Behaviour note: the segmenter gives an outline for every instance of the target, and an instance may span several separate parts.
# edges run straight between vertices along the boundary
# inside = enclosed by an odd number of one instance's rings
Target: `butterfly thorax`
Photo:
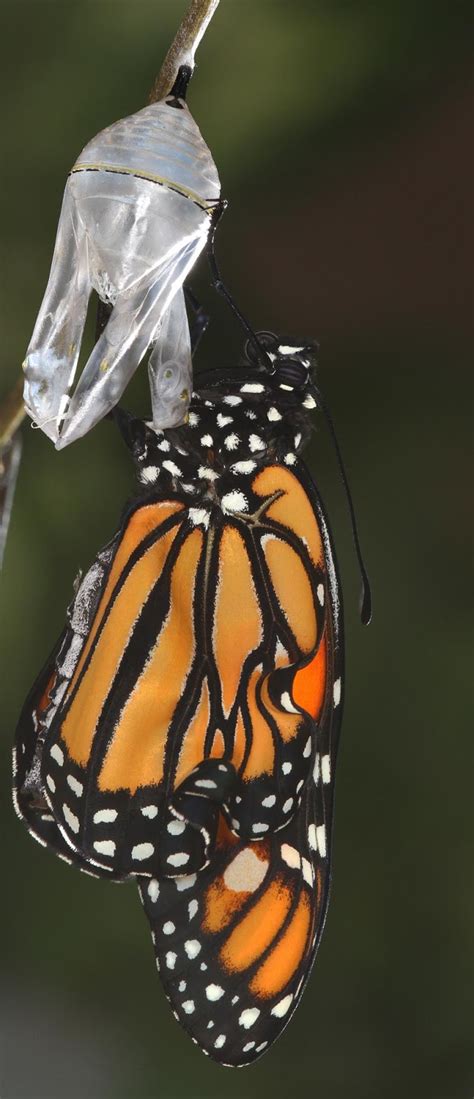
[[[183,492],[193,506],[219,506],[225,513],[247,510],[239,486],[246,477],[270,462],[282,463],[288,467],[295,465],[299,453],[307,440],[310,430],[310,411],[317,406],[309,383],[298,391],[271,378],[256,378],[254,370],[250,375],[226,376],[218,383],[207,375],[209,390],[205,385],[193,394],[186,424],[174,429],[158,431],[138,420],[129,421],[127,435],[137,467],[139,482],[153,490]]]

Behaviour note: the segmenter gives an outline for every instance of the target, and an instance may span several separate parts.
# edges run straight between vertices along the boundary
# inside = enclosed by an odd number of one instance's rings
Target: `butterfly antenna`
[[[358,532],[354,506],[342,455],[331,414],[317,386],[313,384],[313,389],[319,406],[325,418],[333,443],[349,509],[353,538],[357,558],[361,577],[362,585],[360,603],[360,615],[362,624],[366,625],[370,623],[372,615],[372,599],[370,583],[363,559]]]
[[[255,349],[258,358],[263,365],[272,368],[272,363],[268,355],[251,326],[236,304],[230,292],[223,281],[217,262],[215,251],[215,238],[218,224],[227,206],[226,200],[221,200],[216,206],[213,214],[207,249],[208,260],[211,272],[212,284],[216,291],[223,296],[234,313],[252,345]]]

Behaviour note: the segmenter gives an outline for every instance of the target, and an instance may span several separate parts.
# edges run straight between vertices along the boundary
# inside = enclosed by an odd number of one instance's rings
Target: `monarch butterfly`
[[[251,355],[250,367],[201,375],[199,390],[193,394],[187,425],[158,432],[142,421],[118,410],[117,421],[137,465],[140,493],[125,510],[118,533],[98,556],[78,587],[63,635],[26,701],[19,723],[15,751],[15,795],[18,812],[36,838],[88,873],[120,880],[136,877],[151,931],[160,975],[173,1012],[203,1052],[227,1066],[242,1066],[258,1058],[284,1029],[301,997],[322,933],[328,900],[335,768],[343,701],[343,638],[340,584],[324,506],[299,454],[310,433],[310,414],[320,401],[312,376],[315,346],[260,333],[261,362]]]

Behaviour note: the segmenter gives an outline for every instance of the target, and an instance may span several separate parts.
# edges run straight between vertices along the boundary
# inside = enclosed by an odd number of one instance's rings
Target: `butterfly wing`
[[[155,879],[140,882],[141,897],[151,927],[157,963],[165,991],[176,1017],[203,1051],[221,1063],[233,1066],[248,1064],[262,1054],[284,1029],[299,1001],[321,938],[329,893],[331,826],[335,758],[341,714],[342,640],[339,589],[331,541],[321,502],[303,466],[297,476],[321,536],[322,558],[318,560],[317,585],[323,582],[324,623],[316,654],[293,675],[292,697],[311,728],[306,775],[297,806],[288,824],[256,840],[240,838],[221,816],[217,843],[208,867],[195,874],[159,881]],[[287,527],[292,523],[292,510],[288,503],[273,521]],[[295,487],[280,469],[280,485]],[[259,724],[254,722],[253,733],[258,748]],[[286,576],[291,588],[295,573]],[[310,522],[306,535],[314,530]]]
[[[17,727],[13,753],[13,798],[15,810],[33,837],[43,846],[49,847],[63,860],[95,875],[116,877],[110,870],[92,868],[83,853],[70,843],[53,810],[52,802],[56,788],[54,778],[48,772],[45,780],[42,774],[42,761],[45,739],[54,716],[57,711],[80,655],[114,548],[113,541],[99,555],[79,586],[68,622],[45,665],[32,687],[24,704]],[[52,750],[55,766],[64,762],[63,751],[58,747]]]

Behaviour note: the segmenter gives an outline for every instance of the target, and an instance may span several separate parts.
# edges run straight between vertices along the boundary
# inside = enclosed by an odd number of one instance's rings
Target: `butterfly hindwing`
[[[259,1057],[280,1034],[295,1010],[308,977],[322,933],[330,886],[330,856],[335,757],[341,716],[342,638],[340,595],[334,556],[322,505],[307,472],[302,466],[297,472],[321,533],[323,557],[315,577],[325,615],[317,649],[293,677],[293,693],[310,729],[303,786],[296,798],[290,822],[256,841],[249,836],[244,839],[221,818],[217,842],[210,864],[199,873],[168,880],[140,881],[140,893],[151,928],[159,973],[175,1015],[204,1052],[225,1065],[241,1066]],[[270,800],[282,795],[275,780]],[[253,727],[253,734],[258,744],[259,728]]]

